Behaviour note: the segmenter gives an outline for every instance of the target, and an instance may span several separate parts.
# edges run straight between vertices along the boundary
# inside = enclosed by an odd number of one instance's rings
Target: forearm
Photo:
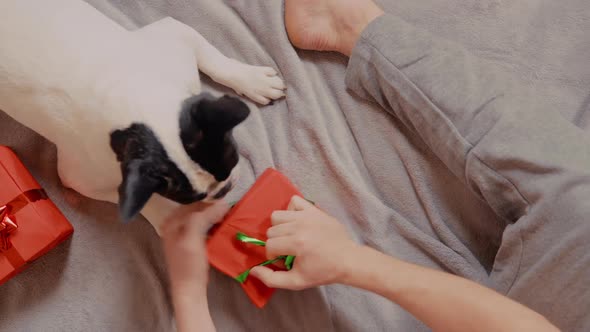
[[[554,331],[558,330],[539,314],[491,290],[465,279],[398,260],[366,247],[360,247],[352,256],[343,283],[379,294],[398,304],[434,330],[441,331]]]
[[[209,311],[206,290],[204,287],[202,290],[194,292],[189,292],[178,290],[173,290],[173,304],[174,306],[177,331],[182,332],[191,332],[195,331],[204,332],[214,332],[215,328]]]

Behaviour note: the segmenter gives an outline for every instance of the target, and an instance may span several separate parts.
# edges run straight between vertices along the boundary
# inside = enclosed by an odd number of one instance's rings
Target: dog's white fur
[[[187,176],[195,189],[207,192],[215,181],[211,175],[203,170],[186,155],[179,137],[178,112],[184,99],[201,91],[197,67],[213,79],[262,104],[283,96],[284,84],[272,68],[247,65],[225,57],[193,29],[171,18],[167,18],[135,31],[126,30],[83,1],[77,0],[0,0],[0,109],[57,145],[58,153],[58,171],[63,184],[91,198],[114,202],[118,201],[117,189],[122,179],[119,165],[109,145],[109,134],[112,130],[125,128],[133,122],[140,122],[149,126],[155,132],[170,158]],[[150,200],[142,212],[158,231],[164,218],[176,204],[156,194]]]

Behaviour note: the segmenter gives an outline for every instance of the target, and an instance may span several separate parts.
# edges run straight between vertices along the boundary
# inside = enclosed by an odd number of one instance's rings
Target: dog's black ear
[[[202,93],[186,100],[180,115],[180,135],[183,146],[189,157],[203,169],[210,173],[219,182],[228,178],[239,160],[236,144],[232,137],[233,128],[245,120],[251,114],[248,106],[238,98],[227,96],[216,98],[207,93]]]
[[[121,130],[114,130],[110,135],[110,144],[111,148],[115,153],[119,162],[124,163],[128,162],[131,160],[144,158],[145,156],[146,149],[142,148],[145,144],[151,133],[147,127],[137,124],[133,124],[129,127]]]
[[[140,124],[132,124],[130,127],[122,130],[116,130],[111,133],[110,145],[120,163],[123,180],[119,187],[119,206],[122,220],[127,223],[134,218],[142,209],[154,193],[162,189],[163,184],[163,180],[156,177],[155,172],[151,169],[157,156],[163,153],[158,151],[155,147],[157,140],[149,128]]]
[[[111,148],[116,155],[118,161],[124,161],[124,153],[127,141],[128,133],[127,134],[128,129],[126,130],[114,130],[110,135],[110,144]]]
[[[142,170],[142,160],[133,160],[125,165],[125,169],[123,172],[123,180],[119,188],[119,204],[120,212],[123,222],[127,223],[136,217],[149,200],[151,196],[159,190],[163,182],[145,173],[145,170]]]
[[[204,98],[199,102],[194,104],[191,110],[191,116],[198,126],[205,134],[210,133],[225,133],[231,130],[246,119],[250,113],[249,107],[243,101],[238,98],[227,95],[217,99],[213,98]]]

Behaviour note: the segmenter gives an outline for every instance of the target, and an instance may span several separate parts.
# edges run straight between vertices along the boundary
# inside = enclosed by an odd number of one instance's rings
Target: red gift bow
[[[9,235],[15,232],[18,227],[15,220],[10,213],[11,209],[9,205],[5,205],[0,207],[0,250],[4,251],[10,249],[11,245],[9,238]]]
[[[24,259],[20,255],[12,246],[10,239],[10,235],[15,233],[18,229],[18,225],[14,216],[20,210],[31,202],[35,202],[39,200],[47,199],[48,197],[44,190],[40,189],[33,189],[24,192],[9,202],[4,205],[0,206],[0,251],[6,256],[9,261],[15,268],[21,266],[25,263]]]

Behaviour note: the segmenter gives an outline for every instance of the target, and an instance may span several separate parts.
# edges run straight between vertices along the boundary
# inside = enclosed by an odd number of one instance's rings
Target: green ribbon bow
[[[255,266],[264,266],[269,265],[281,260],[285,260],[284,264],[288,271],[292,269],[295,256],[286,255],[282,255],[270,260],[268,260]],[[251,237],[250,237],[243,233],[239,232],[236,235],[236,237],[240,242],[252,244],[259,246],[265,246],[267,242]],[[252,268],[250,268],[242,273],[236,277],[234,279],[241,283],[245,282]]]

